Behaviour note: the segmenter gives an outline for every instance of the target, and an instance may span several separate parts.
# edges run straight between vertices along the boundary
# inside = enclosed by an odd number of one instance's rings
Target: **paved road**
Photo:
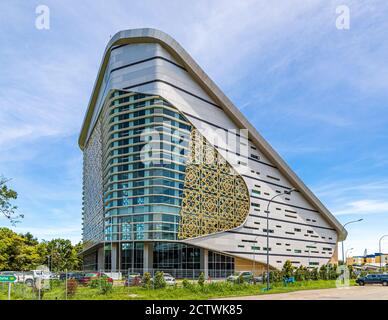
[[[380,285],[371,285],[362,287],[357,286],[339,289],[335,288],[330,289],[310,290],[305,290],[286,293],[270,294],[255,296],[250,296],[230,298],[230,299],[243,300],[316,300],[384,300],[388,300],[388,287],[384,287]]]

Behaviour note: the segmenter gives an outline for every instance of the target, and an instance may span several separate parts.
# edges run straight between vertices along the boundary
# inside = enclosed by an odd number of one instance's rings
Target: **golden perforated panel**
[[[196,129],[192,129],[191,133],[189,158],[187,162],[182,205],[180,213],[180,219],[178,237],[180,239],[186,239],[211,234],[217,232],[229,230],[239,226],[245,221],[249,211],[249,194],[245,183],[242,178],[226,161],[218,152]]]

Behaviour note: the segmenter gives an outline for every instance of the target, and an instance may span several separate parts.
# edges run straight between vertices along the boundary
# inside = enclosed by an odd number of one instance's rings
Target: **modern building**
[[[174,39],[159,30],[149,29],[133,29],[119,32],[111,38],[106,48],[94,86],[79,139],[84,158],[83,177],[83,232],[85,269],[102,269],[114,271],[141,270],[204,270],[206,275],[215,277],[239,270],[254,270],[259,273],[266,264],[267,244],[267,232],[269,236],[269,261],[271,268],[281,268],[286,260],[291,260],[295,266],[303,265],[314,267],[336,260],[337,242],[345,239],[347,234],[343,227],[297,176],[190,56]],[[269,207],[269,220],[267,229],[266,210],[269,200],[275,196]]]

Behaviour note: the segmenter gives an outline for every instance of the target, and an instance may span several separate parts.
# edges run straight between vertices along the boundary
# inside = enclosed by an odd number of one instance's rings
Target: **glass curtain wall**
[[[228,256],[210,251],[208,251],[208,261],[209,277],[214,278],[224,278],[230,275],[234,272],[234,258],[230,256]]]
[[[102,111],[103,155],[104,204],[105,218],[105,241],[146,240],[177,240],[179,212],[181,206],[187,156],[191,127],[188,121],[175,108],[162,98],[156,96],[116,90],[109,97]]]

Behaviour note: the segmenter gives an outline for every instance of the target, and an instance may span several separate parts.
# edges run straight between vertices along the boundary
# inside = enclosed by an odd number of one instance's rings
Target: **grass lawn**
[[[189,288],[177,287],[169,287],[162,289],[147,289],[140,287],[132,287],[114,286],[111,293],[105,294],[101,294],[98,288],[92,288],[79,286],[74,296],[67,299],[78,300],[154,300],[191,300],[217,298],[239,296],[269,294],[283,293],[301,290],[308,290],[328,288],[336,288],[336,280],[320,280],[316,281],[306,281],[290,284],[286,287],[281,283],[273,285],[269,293],[262,290],[266,286],[261,284],[257,285],[252,285],[244,284],[240,285],[222,282],[214,282],[210,284],[206,284],[202,287],[195,284]],[[60,283],[44,293],[42,300],[65,299],[64,283]],[[15,287],[12,293],[12,299],[36,299],[31,289],[20,285]],[[0,287],[0,300],[7,299],[7,287]],[[350,285],[355,285],[354,280],[351,280]]]

